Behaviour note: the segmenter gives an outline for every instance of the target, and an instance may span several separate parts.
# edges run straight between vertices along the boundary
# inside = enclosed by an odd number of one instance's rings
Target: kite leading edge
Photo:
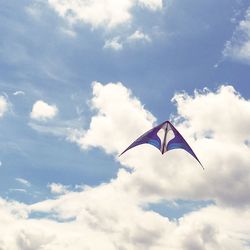
[[[147,143],[152,145],[161,151],[162,154],[170,150],[177,149],[183,149],[185,150],[195,158],[199,163],[203,169],[205,169],[204,168],[200,161],[186,141],[176,128],[174,127],[170,121],[166,121],[151,129],[142,135],[137,139],[126,149],[118,156],[120,156],[130,149],[136,146]],[[164,131],[163,135],[163,139],[160,139],[158,133],[161,129],[162,130]]]

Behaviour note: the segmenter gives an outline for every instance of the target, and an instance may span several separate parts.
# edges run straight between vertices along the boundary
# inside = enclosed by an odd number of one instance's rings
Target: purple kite
[[[203,169],[204,169],[203,165],[201,163],[198,158],[193,151],[181,134],[178,131],[171,123],[170,121],[166,121],[151,129],[142,135],[137,139],[126,149],[120,154],[120,156],[128,150],[136,146],[147,143],[152,145],[161,151],[162,154],[170,150],[177,149],[183,149],[185,150],[193,156],[199,163]],[[159,135],[162,130],[162,139],[160,139]]]

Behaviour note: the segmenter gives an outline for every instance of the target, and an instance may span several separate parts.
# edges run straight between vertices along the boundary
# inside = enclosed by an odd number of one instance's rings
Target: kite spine
[[[168,122],[167,125],[165,129],[164,139],[163,142],[162,149],[161,153],[164,154],[166,141],[167,137],[168,127]]]

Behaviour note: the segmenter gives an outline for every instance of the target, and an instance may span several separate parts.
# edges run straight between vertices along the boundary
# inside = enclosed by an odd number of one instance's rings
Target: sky
[[[250,6],[248,0],[118,0],[22,0],[0,1],[0,131],[0,250],[90,250],[94,249],[121,250],[215,250],[246,250],[250,249],[250,157],[250,38]],[[150,145],[141,145],[119,157],[117,156],[141,134],[165,120],[170,120],[187,140],[204,166],[204,171],[193,157],[182,150],[173,150],[163,155]]]

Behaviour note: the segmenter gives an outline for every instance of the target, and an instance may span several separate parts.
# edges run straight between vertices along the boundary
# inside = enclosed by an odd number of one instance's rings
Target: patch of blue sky
[[[27,190],[28,193],[32,199],[33,192],[39,191],[40,195],[38,193],[35,198],[40,200],[49,195],[49,191],[46,187],[48,183],[55,182],[59,182],[66,185],[70,184],[77,185],[88,185],[95,186],[104,182],[106,182],[115,177],[119,166],[119,164],[111,159],[112,157],[99,150],[83,152],[75,145],[68,143],[62,139],[61,140],[56,137],[52,138],[43,135],[33,136],[34,141],[28,140],[26,141],[27,145],[22,145],[21,151],[16,149],[11,150],[11,145],[1,152],[1,160],[3,165],[0,170],[2,178],[3,178],[0,184],[0,194],[4,196],[10,187],[19,188],[14,178],[21,177],[30,181],[33,185],[33,191]],[[15,193],[10,193],[8,197],[13,198]]]
[[[106,155],[102,150],[93,150],[83,151],[76,145],[65,140],[64,136],[54,136],[49,133],[40,133],[34,130],[28,125],[29,120],[29,114],[26,110],[26,115],[20,116],[11,114],[1,119],[0,127],[1,131],[0,140],[0,157],[2,164],[0,171],[2,179],[0,183],[0,192],[1,196],[15,199],[28,201],[41,200],[48,195],[47,183],[54,182],[59,182],[65,184],[92,185],[94,186],[107,181],[115,177],[119,166],[117,162],[113,161],[111,156]],[[33,185],[33,191],[27,189],[27,193],[13,192],[8,192],[9,188],[20,188],[15,181],[16,177],[20,177],[31,181]],[[33,195],[37,190],[39,192],[34,198]]]
[[[29,215],[29,219],[46,219],[44,218],[48,219],[61,223],[71,222],[76,220],[76,218],[75,217],[65,218],[59,218],[56,213],[50,212],[52,213],[40,212],[31,212]]]
[[[172,220],[178,219],[182,217],[186,214],[196,211],[204,207],[205,207],[216,204],[211,200],[207,201],[197,200],[198,201],[190,200],[175,200],[177,201],[173,201],[167,202],[169,201],[163,201],[159,203],[155,204],[151,204],[146,207],[146,210],[151,210],[158,213],[163,216],[168,218]]]

